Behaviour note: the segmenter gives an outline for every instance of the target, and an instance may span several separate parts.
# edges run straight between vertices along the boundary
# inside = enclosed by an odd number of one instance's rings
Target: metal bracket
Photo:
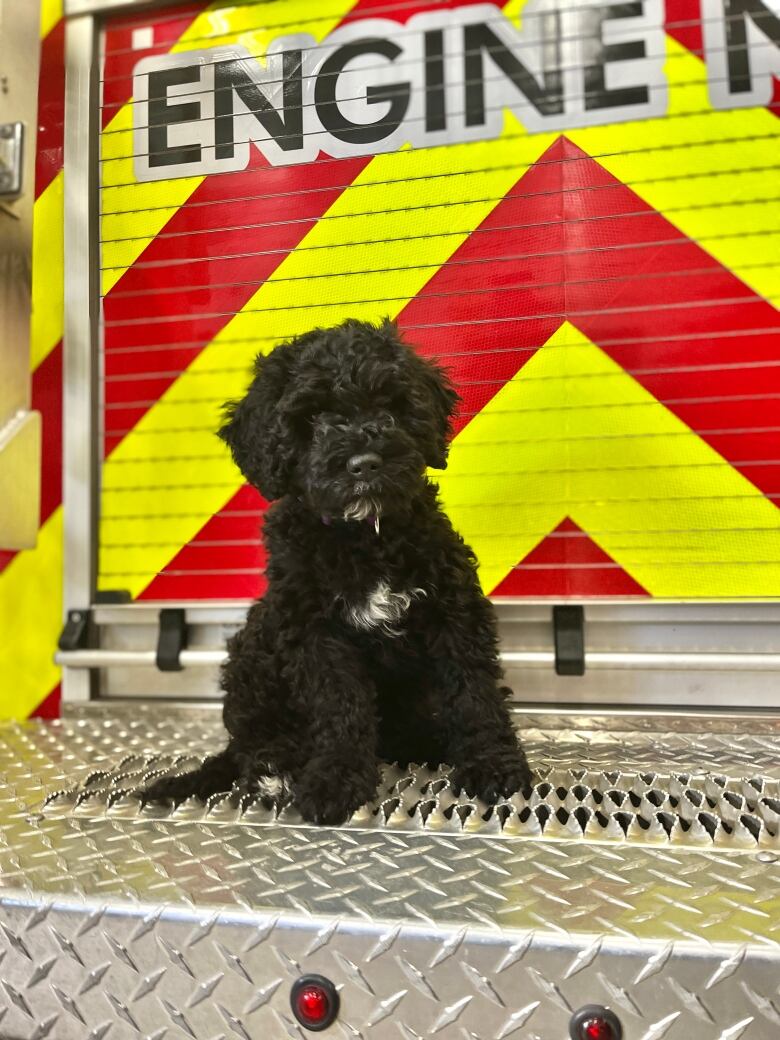
[[[563,676],[583,676],[585,672],[584,625],[584,608],[580,605],[555,605],[553,609],[553,619],[556,674]]]
[[[7,198],[13,198],[22,193],[22,174],[23,152],[24,126],[22,122],[0,124],[0,197]]]
[[[58,640],[59,649],[65,651],[73,651],[86,648],[88,645],[89,627],[92,613],[87,609],[73,609],[68,612],[67,619]]]
[[[180,659],[181,652],[187,647],[187,635],[186,614],[184,608],[162,608],[159,615],[159,630],[156,654],[156,664],[158,669],[164,672],[179,671],[184,669]]]
[[[129,604],[133,601],[129,590],[120,589],[112,590],[97,590],[94,597],[94,603],[97,605],[108,605]]]

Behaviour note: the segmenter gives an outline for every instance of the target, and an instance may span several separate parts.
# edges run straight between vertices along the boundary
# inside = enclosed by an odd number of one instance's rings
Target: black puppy
[[[475,557],[438,506],[436,488],[426,477],[426,467],[445,468],[450,421],[457,397],[444,373],[401,341],[392,322],[374,326],[350,319],[337,328],[310,332],[257,358],[254,378],[244,400],[228,405],[221,435],[245,477],[268,499],[278,500],[265,516],[264,537],[269,556],[267,593],[250,608],[245,627],[231,639],[221,678],[228,746],[192,773],[159,779],[145,794],[147,799],[205,797],[235,785],[281,804],[291,800],[308,822],[339,824],[376,795],[380,761],[450,763],[454,788],[489,801],[527,786],[531,775],[509,718],[498,657],[494,613],[477,582]]]

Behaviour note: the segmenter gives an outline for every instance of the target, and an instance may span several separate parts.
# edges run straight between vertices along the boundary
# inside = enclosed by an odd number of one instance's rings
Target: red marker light
[[[322,989],[314,985],[310,985],[297,994],[297,1006],[301,1016],[307,1023],[319,1024],[326,1018],[330,1008],[328,998]]]
[[[572,1040],[622,1040],[623,1032],[621,1024],[615,1013],[606,1008],[596,1005],[589,1005],[578,1010],[573,1016],[569,1025],[569,1032]]]
[[[593,1018],[584,1023],[581,1029],[583,1040],[615,1040],[615,1034],[611,1026],[606,1020],[598,1018]]]
[[[301,1025],[312,1031],[320,1031],[326,1029],[337,1017],[339,1006],[338,992],[331,981],[320,975],[307,975],[297,980],[292,988],[290,996],[291,1008],[296,1019]]]

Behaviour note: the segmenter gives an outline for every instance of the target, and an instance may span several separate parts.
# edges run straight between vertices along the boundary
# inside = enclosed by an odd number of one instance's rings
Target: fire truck
[[[780,426],[780,10],[777,0],[319,0],[182,0],[0,0],[0,1024],[1,1040],[300,1039],[318,1031],[347,1040],[775,1040],[780,1034]],[[143,804],[136,792],[153,778],[193,766],[221,740],[219,674],[227,640],[265,588],[262,522],[269,503],[244,482],[215,434],[223,402],[243,394],[255,355],[316,326],[386,318],[450,373],[461,398],[447,471],[435,474],[446,511],[478,557],[480,583],[495,605],[512,708],[534,771],[534,788],[488,805],[452,789],[446,767],[385,765],[377,798],[340,827],[319,827],[232,794],[174,805]]]

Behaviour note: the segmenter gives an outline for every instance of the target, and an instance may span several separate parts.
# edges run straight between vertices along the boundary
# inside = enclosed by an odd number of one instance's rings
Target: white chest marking
[[[425,595],[425,590],[417,588],[401,592],[393,592],[385,580],[380,580],[365,602],[356,606],[349,607],[347,612],[349,620],[354,627],[366,630],[381,628],[389,635],[397,636],[402,632],[394,627],[401,621],[411,605],[412,600]]]

